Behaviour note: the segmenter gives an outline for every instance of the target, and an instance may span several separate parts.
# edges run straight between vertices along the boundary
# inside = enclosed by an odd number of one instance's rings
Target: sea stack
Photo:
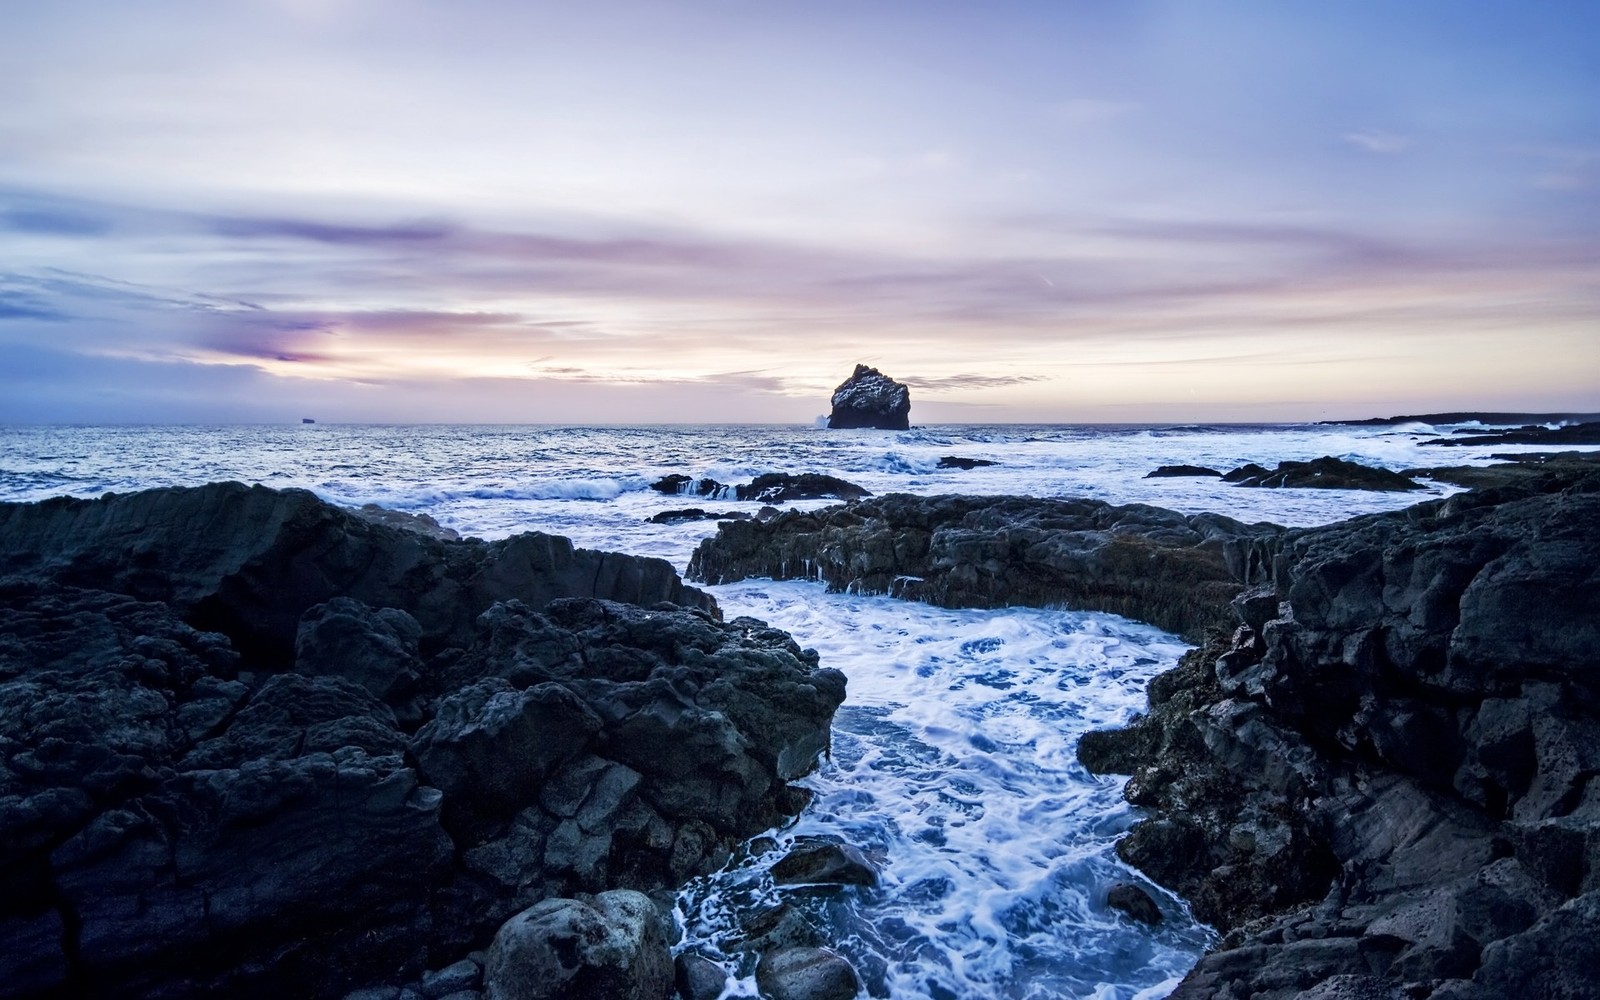
[[[830,429],[868,428],[890,430],[909,430],[909,388],[867,365],[858,364],[852,375],[836,389],[831,399],[832,411],[828,423]]]

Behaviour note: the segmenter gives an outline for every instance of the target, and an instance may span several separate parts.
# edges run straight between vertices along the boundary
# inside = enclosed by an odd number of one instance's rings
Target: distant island
[[[1410,423],[1449,424],[1474,422],[1493,425],[1517,425],[1539,423],[1579,423],[1600,421],[1600,413],[1531,413],[1472,411],[1450,412],[1343,420],[1319,421],[1323,425],[1360,426],[1385,426]]]

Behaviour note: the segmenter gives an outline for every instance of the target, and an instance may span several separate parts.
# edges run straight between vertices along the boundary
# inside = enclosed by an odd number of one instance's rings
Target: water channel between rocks
[[[687,886],[678,896],[684,948],[731,963],[726,997],[755,997],[754,952],[741,949],[741,922],[786,903],[859,968],[869,995],[899,998],[1100,998],[1104,1000],[1165,996],[1215,937],[1179,900],[1138,878],[1113,853],[1114,841],[1137,817],[1121,797],[1123,779],[1090,776],[1077,762],[1073,749],[1083,731],[1120,724],[1143,707],[1148,679],[1173,665],[1186,647],[1176,636],[1115,615],[1030,609],[950,610],[883,597],[827,593],[816,583],[752,581],[712,589],[728,617],[751,615],[784,629],[850,678],[847,700],[835,718],[831,756],[806,783],[817,795],[795,825],[776,833],[775,846]],[[871,888],[775,887],[767,871],[798,836],[834,836],[865,850],[882,868],[881,885]],[[1160,901],[1166,921],[1151,929],[1105,907],[1105,891],[1117,881],[1138,881]]]

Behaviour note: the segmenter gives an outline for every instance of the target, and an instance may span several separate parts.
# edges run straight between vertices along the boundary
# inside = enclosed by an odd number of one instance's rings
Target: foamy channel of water
[[[1104,907],[1105,891],[1116,880],[1142,881],[1115,858],[1111,845],[1135,818],[1121,797],[1123,779],[1090,776],[1077,761],[1073,749],[1082,732],[1121,723],[1142,707],[1148,678],[1174,664],[1186,645],[1169,633],[1112,615],[1027,609],[961,612],[879,597],[827,594],[815,583],[754,581],[713,588],[728,617],[751,614],[786,630],[849,677],[848,700],[836,716],[831,760],[805,782],[817,795],[796,825],[779,833],[779,847],[687,887],[679,897],[685,947],[716,955],[737,950],[737,915],[789,900],[824,927],[829,941],[862,971],[871,995],[901,998],[1136,998],[1164,996],[1214,938],[1177,899],[1146,883],[1165,911],[1166,923],[1150,929]],[[882,860],[882,886],[826,892],[773,886],[766,872],[798,835],[836,835]],[[730,977],[725,997],[756,996],[752,955],[745,955]]]

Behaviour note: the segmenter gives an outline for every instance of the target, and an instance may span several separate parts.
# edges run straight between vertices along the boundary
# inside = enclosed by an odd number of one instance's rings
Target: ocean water
[[[1112,844],[1137,817],[1120,797],[1123,779],[1088,775],[1072,753],[1082,732],[1122,723],[1144,706],[1144,684],[1183,654],[1183,642],[1150,626],[1106,614],[1028,609],[954,611],[880,597],[826,594],[818,583],[756,581],[710,588],[727,614],[760,617],[788,631],[849,677],[848,699],[836,718],[831,756],[807,782],[816,799],[796,823],[678,895],[681,947],[721,959],[728,969],[727,997],[755,996],[752,955],[740,949],[739,914],[787,902],[862,970],[867,995],[900,998],[1140,998],[1165,996],[1215,937],[1177,900],[1117,861]],[[1453,428],[1314,426],[937,426],[902,432],[840,432],[789,426],[596,427],[295,425],[202,427],[0,427],[0,501],[83,496],[229,479],[305,489],[345,506],[372,503],[431,516],[466,535],[493,538],[531,529],[567,535],[580,545],[664,557],[681,568],[714,521],[655,526],[645,519],[667,509],[756,510],[758,503],[662,495],[648,484],[671,472],[736,484],[766,472],[822,472],[883,492],[1081,496],[1304,526],[1395,508],[1454,491],[1443,484],[1414,494],[1236,488],[1211,479],[1144,479],[1159,464],[1198,464],[1218,469],[1332,455],[1392,469],[1487,462],[1486,449],[1424,447],[1422,441]],[[836,836],[867,850],[883,868],[881,886],[828,893],[773,886],[765,871],[798,836]],[[1105,891],[1115,881],[1139,882],[1160,901],[1167,920],[1153,930],[1105,909]],[[972,470],[939,469],[943,455],[997,462]]]

